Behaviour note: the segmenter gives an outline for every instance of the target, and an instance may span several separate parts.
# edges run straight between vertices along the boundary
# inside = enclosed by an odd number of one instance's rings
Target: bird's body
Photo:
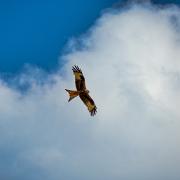
[[[80,98],[87,107],[92,117],[93,116],[96,114],[97,110],[97,108],[93,100],[90,96],[89,94],[89,90],[86,89],[85,80],[85,79],[81,70],[78,66],[73,66],[72,69],[75,76],[75,81],[76,89],[78,90],[74,91],[76,90],[71,90],[65,89],[69,94],[69,101],[70,101],[74,98],[78,96],[80,97]]]

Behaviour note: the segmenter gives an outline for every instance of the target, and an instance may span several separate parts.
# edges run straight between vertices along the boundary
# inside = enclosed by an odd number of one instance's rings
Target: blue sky
[[[18,71],[27,63],[36,65],[47,70],[54,69],[58,63],[58,58],[63,51],[68,40],[73,37],[76,37],[87,31],[100,15],[105,8],[111,7],[113,3],[117,3],[117,0],[75,0],[60,0],[33,0],[29,1],[19,0],[0,0],[0,40],[0,60],[1,64],[0,69],[1,72],[12,72],[14,73]],[[178,3],[178,1],[166,0],[162,1],[155,1],[162,3],[173,2]]]
[[[0,71],[14,72],[20,69],[23,65],[25,63],[35,64],[49,70],[57,65],[58,58],[67,42],[71,37],[75,37],[86,31],[94,22],[97,17],[100,16],[102,10],[111,6],[117,0],[99,0],[101,1],[93,0],[67,0],[33,0],[29,1],[19,0],[0,0],[0,30],[1,28],[0,37],[0,60],[1,62]]]
[[[180,1],[178,0],[154,0],[154,3],[163,4],[171,4],[169,3],[176,4],[180,4]]]

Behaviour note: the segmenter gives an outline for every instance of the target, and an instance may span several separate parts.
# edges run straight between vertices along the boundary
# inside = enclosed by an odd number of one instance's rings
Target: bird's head
[[[87,91],[85,92],[89,94],[91,92],[89,90],[85,90]]]

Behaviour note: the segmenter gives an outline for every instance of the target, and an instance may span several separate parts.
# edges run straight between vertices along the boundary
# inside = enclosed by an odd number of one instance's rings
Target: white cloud
[[[180,152],[179,134],[180,126],[180,55],[179,32],[180,12],[177,7],[158,8],[150,5],[143,6],[135,5],[126,10],[106,12],[96,23],[88,33],[80,38],[81,44],[77,44],[75,39],[71,44],[73,51],[65,56],[66,63],[60,72],[47,76],[46,81],[40,84],[41,78],[34,70],[35,77],[24,74],[19,77],[20,83],[30,83],[30,89],[24,94],[2,81],[0,85],[0,134],[2,138],[0,144],[0,155],[3,160],[0,163],[1,172],[0,177],[12,179],[115,179],[139,180],[150,179],[175,180],[179,178]],[[79,65],[83,70],[90,92],[98,107],[98,114],[92,118],[80,100],[75,98],[71,103],[67,103],[68,98],[64,88],[74,89],[74,80],[70,67],[75,64]]]

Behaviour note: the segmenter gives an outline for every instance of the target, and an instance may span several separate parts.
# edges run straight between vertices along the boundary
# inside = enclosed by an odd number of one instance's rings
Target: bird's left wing
[[[81,70],[78,66],[77,67],[76,65],[72,67],[73,72],[75,76],[75,82],[76,88],[78,91],[82,91],[86,90],[85,79],[83,74]]]
[[[97,110],[97,108],[93,100],[89,95],[90,94],[83,92],[85,93],[80,93],[80,95],[79,95],[81,99],[87,107],[92,117],[93,116],[96,114]]]

